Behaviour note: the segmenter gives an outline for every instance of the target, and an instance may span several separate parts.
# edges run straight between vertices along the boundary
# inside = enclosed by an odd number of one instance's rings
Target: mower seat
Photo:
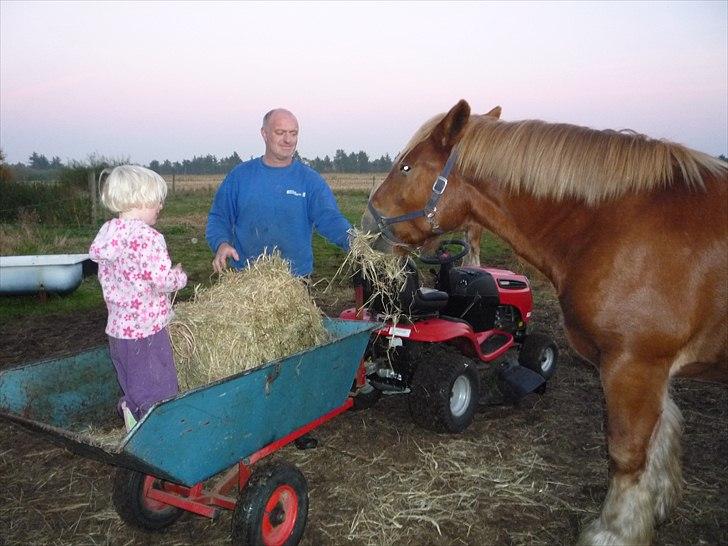
[[[432,314],[437,313],[447,305],[449,297],[447,293],[432,288],[424,287],[419,287],[414,293],[410,313],[414,315]]]
[[[419,275],[416,265],[412,259],[408,257],[405,267],[407,274],[407,278],[404,286],[399,294],[401,309],[410,316],[419,316],[436,314],[447,305],[449,297],[447,293],[431,288],[420,286]]]

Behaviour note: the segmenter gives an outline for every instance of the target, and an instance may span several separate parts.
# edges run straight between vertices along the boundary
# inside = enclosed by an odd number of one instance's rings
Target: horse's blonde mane
[[[728,178],[728,164],[708,155],[668,141],[652,139],[629,130],[620,131],[606,130],[602,131],[566,124],[556,124],[535,120],[507,122],[488,116],[471,116],[458,146],[459,154],[457,164],[461,174],[468,178],[498,180],[510,186],[515,191],[525,191],[539,197],[550,197],[558,200],[568,197],[583,199],[590,204],[631,193],[646,191],[671,185],[677,171],[688,188],[703,188],[706,174]],[[429,136],[436,125],[445,116],[439,115],[426,122],[412,138],[404,153]]]

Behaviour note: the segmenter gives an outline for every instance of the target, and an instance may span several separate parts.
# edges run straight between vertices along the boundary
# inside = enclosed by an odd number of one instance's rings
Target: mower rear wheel
[[[520,351],[518,359],[521,365],[539,374],[546,380],[550,379],[553,375],[556,369],[558,356],[558,349],[555,343],[550,337],[545,334],[539,333],[534,333],[527,336],[525,341]]]
[[[445,350],[429,350],[426,357],[419,362],[411,380],[411,391],[409,395],[409,408],[413,421],[418,425],[436,432],[461,433],[472,423],[477,406],[479,395],[479,377],[474,363],[466,357],[455,351]]]
[[[114,477],[112,499],[113,504],[120,518],[128,524],[138,528],[150,531],[160,531],[168,527],[178,520],[184,514],[183,510],[149,498],[145,494],[148,488],[162,488],[164,482],[154,477],[135,471],[123,468],[118,468]]]
[[[245,488],[240,493],[232,518],[231,544],[235,545],[256,546],[291,546],[299,543],[305,528],[309,504],[307,483],[302,473],[294,466],[283,461],[274,461],[263,465],[253,473]]]

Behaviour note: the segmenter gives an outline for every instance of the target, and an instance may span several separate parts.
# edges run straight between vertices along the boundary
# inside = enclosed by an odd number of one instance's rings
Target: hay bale
[[[286,356],[329,340],[329,335],[323,324],[323,314],[312,299],[303,280],[292,275],[289,263],[281,258],[278,252],[263,254],[242,271],[227,270],[220,275],[219,281],[208,289],[197,289],[192,301],[175,304],[175,316],[169,327],[176,363],[181,391],[188,390]]]

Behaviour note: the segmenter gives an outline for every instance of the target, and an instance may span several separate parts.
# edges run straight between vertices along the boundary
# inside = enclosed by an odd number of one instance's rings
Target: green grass
[[[204,237],[206,219],[213,196],[213,192],[191,192],[169,195],[156,227],[165,237],[170,255],[173,263],[181,263],[188,275],[188,285],[176,297],[181,300],[188,299],[192,294],[196,285],[210,285],[213,280],[211,261],[213,257]],[[17,225],[1,225],[0,232],[3,237],[0,241],[13,241],[4,245],[2,255],[69,253],[86,253],[99,227],[94,226],[78,227],[52,227],[37,225],[30,228]],[[100,286],[96,277],[86,278],[78,289],[67,296],[50,295],[44,303],[38,296],[0,296],[0,320],[7,320],[14,317],[76,312],[104,306]],[[346,256],[338,247],[330,244],[318,235],[314,235],[313,243],[315,266],[314,280],[332,279]],[[508,246],[487,232],[481,241],[481,262],[497,266],[514,268],[515,262]],[[339,191],[336,195],[340,209],[353,225],[358,226],[368,198],[367,191]],[[10,253],[5,248],[13,248]]]

